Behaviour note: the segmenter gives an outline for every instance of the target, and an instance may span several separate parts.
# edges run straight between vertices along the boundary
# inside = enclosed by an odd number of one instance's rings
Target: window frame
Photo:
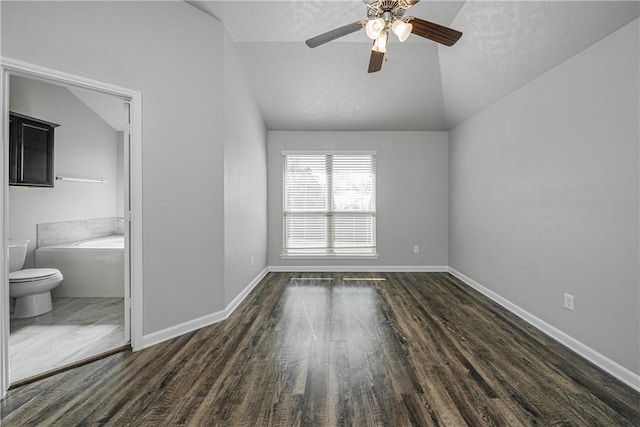
[[[282,244],[281,259],[378,259],[377,239],[376,235],[377,225],[377,151],[365,150],[354,150],[350,151],[344,150],[281,150],[282,208]],[[328,156],[343,155],[358,155],[362,156],[366,155],[373,156],[373,168],[374,172],[373,185],[373,211],[366,212],[362,211],[345,212],[339,211],[333,211],[333,206],[332,204],[334,196],[331,184],[327,184],[327,198],[328,208],[327,212],[320,211],[316,212],[309,212],[309,214],[320,216],[324,218],[329,218],[336,214],[345,214],[343,213],[358,215],[369,216],[373,219],[372,238],[373,245],[370,253],[358,252],[349,253],[347,252],[333,252],[332,245],[334,241],[332,221],[328,221],[327,228],[327,247],[324,253],[295,253],[287,252],[287,241],[286,224],[288,213],[286,207],[286,178],[285,157],[289,155],[293,156],[316,155]]]

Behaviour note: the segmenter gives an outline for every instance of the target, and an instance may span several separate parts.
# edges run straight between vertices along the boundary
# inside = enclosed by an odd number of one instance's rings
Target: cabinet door
[[[9,184],[17,184],[17,163],[18,159],[17,154],[17,125],[18,119],[11,115],[10,116],[10,132],[9,155]]]
[[[10,185],[53,187],[54,183],[53,158],[54,128],[58,125],[42,121],[18,114],[13,112],[10,116],[9,178]]]
[[[53,130],[50,126],[27,120],[22,120],[18,132],[19,137],[18,152],[18,169],[20,176],[18,176],[18,182],[32,185],[47,186],[53,186],[53,169]]]

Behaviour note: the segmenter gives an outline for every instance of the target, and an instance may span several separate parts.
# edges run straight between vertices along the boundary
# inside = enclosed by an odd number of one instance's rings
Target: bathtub
[[[37,268],[56,268],[61,271],[64,280],[52,293],[54,297],[124,297],[124,235],[113,235],[100,238],[37,248],[35,252],[35,262]]]

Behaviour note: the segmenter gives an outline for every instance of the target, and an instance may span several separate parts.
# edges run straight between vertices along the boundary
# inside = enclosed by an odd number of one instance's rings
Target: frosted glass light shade
[[[411,33],[412,29],[412,25],[405,22],[401,20],[395,20],[392,25],[392,30],[396,35],[401,42],[405,41]]]
[[[377,39],[385,28],[385,21],[381,18],[376,19],[368,21],[365,28],[367,36],[373,40]]]
[[[377,38],[371,50],[381,53],[386,53],[386,45],[388,36],[388,32],[384,32]]]

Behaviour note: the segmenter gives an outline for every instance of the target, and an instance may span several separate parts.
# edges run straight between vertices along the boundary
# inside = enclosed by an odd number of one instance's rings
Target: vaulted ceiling
[[[390,36],[388,48],[389,60],[378,73],[367,74],[371,43],[363,30],[313,49],[303,44],[306,39],[346,24],[365,19],[367,9],[362,0],[268,1],[236,1],[188,1],[194,6],[220,19],[236,42],[250,82],[268,128],[274,130],[446,130],[588,47],[640,15],[640,3],[636,1],[470,1],[464,2],[423,0],[408,10],[405,16],[414,16],[462,31],[464,35],[454,47],[446,47],[413,35],[404,44]]]

